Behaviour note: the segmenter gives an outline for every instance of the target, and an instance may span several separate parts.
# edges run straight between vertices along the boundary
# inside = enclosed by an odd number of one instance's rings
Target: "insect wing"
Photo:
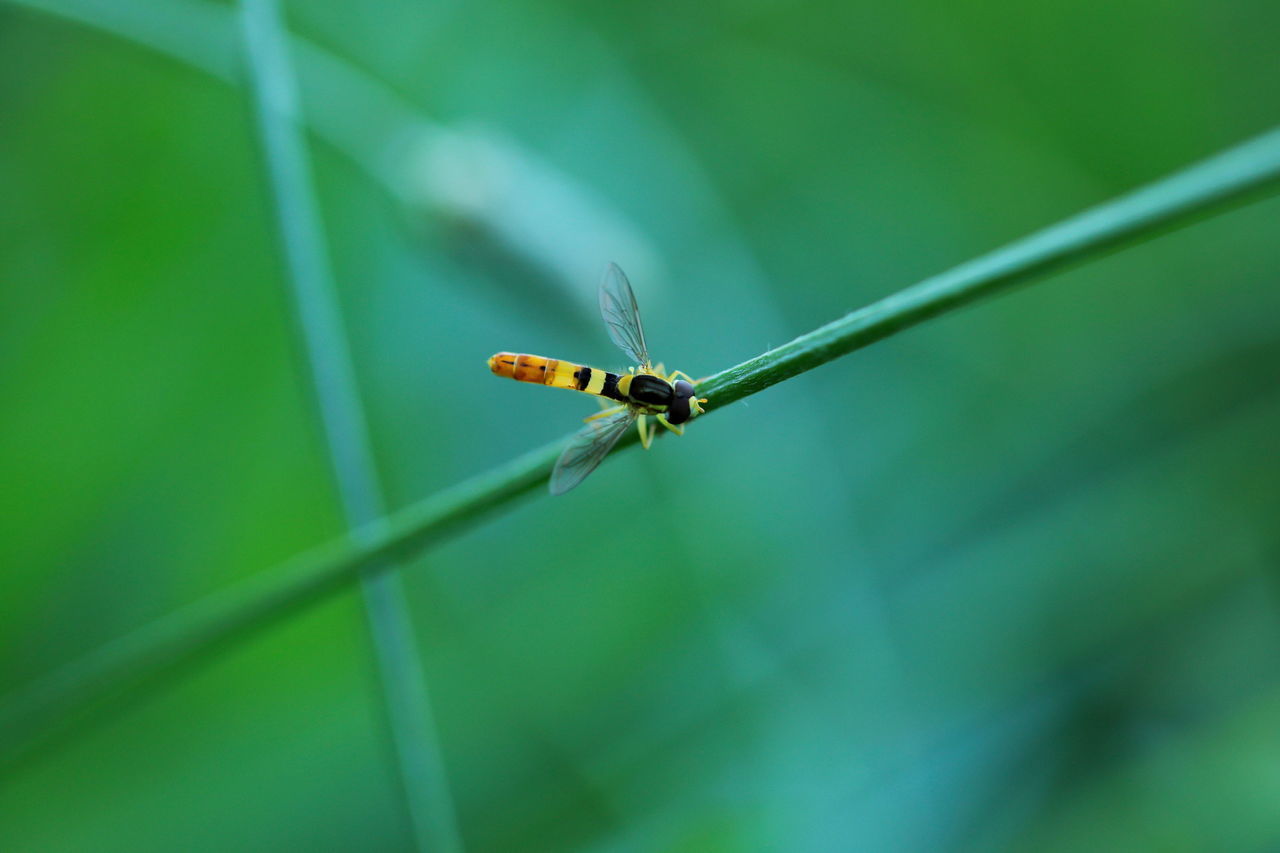
[[[553,495],[563,494],[576,486],[596,468],[621,437],[636,420],[636,413],[629,408],[589,422],[575,436],[561,454],[551,474],[550,490]]]
[[[632,358],[637,365],[649,365],[649,356],[637,303],[627,277],[616,264],[610,263],[599,288],[599,298],[601,314],[613,342]]]

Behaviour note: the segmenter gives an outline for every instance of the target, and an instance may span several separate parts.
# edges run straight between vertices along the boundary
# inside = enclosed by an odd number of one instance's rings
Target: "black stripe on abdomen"
[[[582,391],[586,390],[592,376],[592,369],[588,367],[583,366],[576,372],[577,390]]]
[[[628,402],[626,398],[618,391],[618,385],[620,375],[606,372],[604,384],[601,391],[601,395],[620,402]]]

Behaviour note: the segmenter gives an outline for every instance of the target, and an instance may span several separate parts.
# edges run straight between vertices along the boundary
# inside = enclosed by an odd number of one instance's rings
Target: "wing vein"
[[[589,422],[574,437],[561,454],[551,474],[550,490],[553,495],[563,494],[576,486],[596,468],[636,419],[636,412],[628,406],[614,414]]]
[[[619,266],[611,263],[606,271],[599,288],[599,300],[601,315],[612,341],[639,365],[649,365],[649,356],[637,301],[627,278]]]

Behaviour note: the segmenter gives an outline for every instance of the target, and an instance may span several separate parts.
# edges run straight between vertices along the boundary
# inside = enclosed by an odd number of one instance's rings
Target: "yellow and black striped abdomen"
[[[625,399],[618,392],[618,375],[571,362],[527,354],[502,352],[489,357],[490,370],[497,375],[521,381],[580,391],[599,396],[604,396],[621,401]]]

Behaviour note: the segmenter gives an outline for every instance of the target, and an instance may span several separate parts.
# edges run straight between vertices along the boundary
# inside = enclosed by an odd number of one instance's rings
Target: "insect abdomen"
[[[490,370],[497,375],[521,381],[580,391],[595,395],[621,399],[617,394],[617,375],[564,360],[550,359],[534,355],[502,352],[489,357]]]

